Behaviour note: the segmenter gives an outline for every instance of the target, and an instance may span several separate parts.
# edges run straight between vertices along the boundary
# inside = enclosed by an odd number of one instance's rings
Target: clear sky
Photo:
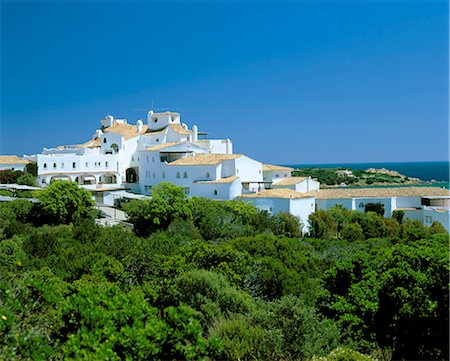
[[[256,1],[200,2],[86,2],[3,1],[1,9],[1,125],[0,154],[38,153],[45,147],[88,141],[100,124],[99,120],[109,113],[132,123],[145,116],[149,108],[180,111],[183,122],[209,132],[211,138],[232,138],[234,150],[264,162],[287,164],[448,160],[448,121],[448,5],[446,0],[409,1],[319,1],[261,2]]]

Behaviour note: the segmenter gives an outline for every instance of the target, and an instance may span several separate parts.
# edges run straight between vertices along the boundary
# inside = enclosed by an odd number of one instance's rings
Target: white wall
[[[397,208],[420,208],[422,199],[419,195],[419,197],[395,197],[397,198],[396,205]]]
[[[290,199],[290,208],[289,212],[293,215],[298,217],[302,221],[303,227],[303,232],[305,233],[308,231],[309,225],[308,219],[310,214],[312,214],[315,210],[315,200],[314,196],[309,198]]]
[[[252,159],[246,156],[241,156],[235,160],[235,166],[236,170],[234,174],[229,175],[238,175],[243,183],[250,182],[263,182],[262,167],[262,163]]]
[[[430,207],[424,207],[423,214],[423,224],[426,226],[431,226],[432,222],[437,221],[441,223],[449,233],[450,231],[450,210],[448,209],[439,209],[441,210],[434,209]]]
[[[340,205],[347,209],[351,210],[355,210],[355,203],[352,198],[348,198],[344,199],[316,199],[317,209],[318,210],[327,210],[337,205]]]
[[[207,198],[221,200],[231,200],[235,198],[241,194],[242,185],[239,179],[231,183],[218,183],[214,184],[208,183],[193,183],[189,195],[192,196],[204,197]]]
[[[26,167],[26,164],[21,163],[19,164],[0,164],[0,170],[8,170],[21,171],[25,171]]]
[[[396,208],[395,205],[396,201],[395,197],[389,197],[385,198],[355,198],[356,211],[357,210],[364,212],[366,203],[376,203],[381,204],[383,205],[385,210],[384,217],[391,217],[392,213],[392,211]]]

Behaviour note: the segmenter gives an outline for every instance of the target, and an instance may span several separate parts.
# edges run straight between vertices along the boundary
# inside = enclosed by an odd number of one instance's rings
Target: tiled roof
[[[101,142],[99,137],[92,139],[84,143],[77,145],[77,147],[82,148],[94,148],[99,147],[101,146]]]
[[[182,135],[189,135],[193,131],[187,130],[180,124],[174,123],[176,124],[169,124],[169,126],[168,127],[172,129],[175,132]]]
[[[124,136],[125,140],[128,140],[137,136],[143,134],[147,131],[148,126],[147,125],[143,125],[141,131],[138,131],[137,125],[123,124],[116,123],[111,126],[105,129],[104,130],[105,133],[111,133],[118,134]]]
[[[237,159],[243,155],[237,154],[199,154],[195,156],[182,158],[167,164],[170,165],[184,165],[188,166],[193,165],[215,165],[219,164],[223,161]]]
[[[450,196],[450,191],[439,187],[392,187],[390,188],[351,188],[323,189],[318,192],[316,198],[319,199],[333,199],[367,197],[367,198],[378,197],[393,197],[397,196],[401,197],[410,196]]]
[[[281,166],[268,164],[263,164],[262,168],[264,172],[265,171],[291,171],[295,170],[293,168]]]
[[[7,155],[1,156],[0,154],[0,164],[26,164],[31,163],[29,160],[19,157],[15,155]]]
[[[257,193],[251,194],[244,194],[239,197],[246,198],[286,198],[291,199],[310,198],[315,196],[316,191],[304,192],[298,192],[291,189],[285,188],[280,188],[276,189],[270,189],[262,191]]]
[[[240,178],[237,176],[229,176],[231,177],[227,177],[215,180],[207,181],[198,181],[194,183],[207,184],[222,184],[231,183]]]
[[[147,147],[143,150],[148,151],[156,151],[167,148],[177,145],[187,143],[185,142],[168,142],[170,143],[165,143],[153,146]]]
[[[272,186],[286,186],[295,185],[304,181],[307,180],[307,177],[286,177],[288,178],[283,178],[279,181],[273,183]]]

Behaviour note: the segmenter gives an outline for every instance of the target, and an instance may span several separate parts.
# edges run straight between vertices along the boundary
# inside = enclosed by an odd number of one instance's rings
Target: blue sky
[[[108,113],[135,123],[154,105],[155,110],[176,110],[181,112],[182,121],[210,132],[210,138],[232,138],[236,153],[243,153],[264,162],[289,164],[448,160],[448,6],[446,1],[373,1],[207,2],[86,2],[39,2],[1,1],[1,123],[0,154],[37,153],[44,147],[87,141],[99,126],[99,120]]]

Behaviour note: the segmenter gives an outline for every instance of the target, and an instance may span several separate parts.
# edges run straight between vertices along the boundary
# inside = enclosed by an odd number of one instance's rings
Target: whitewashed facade
[[[0,155],[0,170],[4,170],[23,171],[23,173],[26,169],[27,164],[31,163],[30,161],[24,158],[19,157],[15,155]]]

